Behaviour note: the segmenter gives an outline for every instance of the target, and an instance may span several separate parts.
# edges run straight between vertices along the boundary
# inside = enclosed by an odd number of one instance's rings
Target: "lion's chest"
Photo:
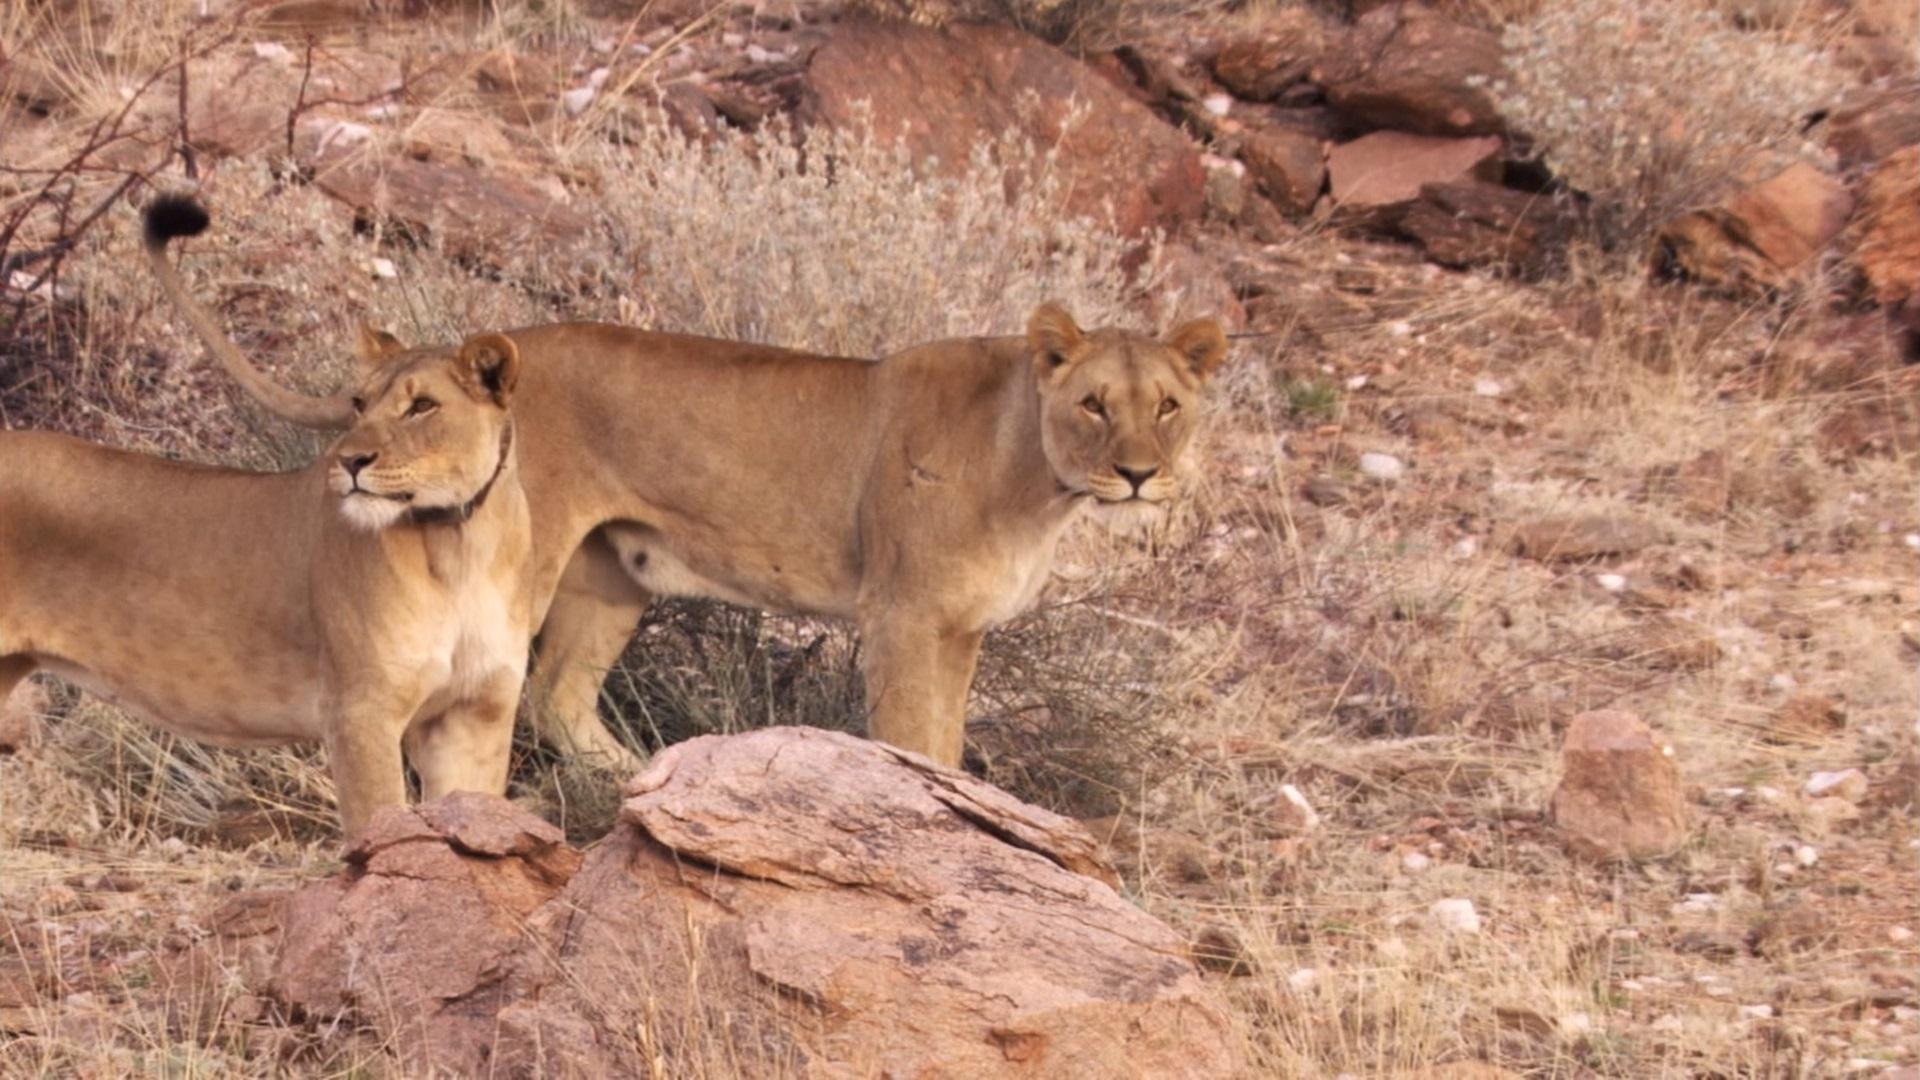
[[[451,588],[424,610],[435,611],[441,617],[416,627],[410,646],[429,695],[427,711],[482,696],[490,682],[525,666],[528,634],[525,619],[515,612],[515,590],[501,588],[480,576]]]

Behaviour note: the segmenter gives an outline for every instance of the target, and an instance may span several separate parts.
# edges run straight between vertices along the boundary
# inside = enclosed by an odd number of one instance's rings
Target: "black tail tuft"
[[[144,231],[147,245],[160,248],[173,238],[197,235],[205,230],[210,222],[209,215],[202,205],[191,197],[182,195],[162,195],[147,206],[144,216]]]

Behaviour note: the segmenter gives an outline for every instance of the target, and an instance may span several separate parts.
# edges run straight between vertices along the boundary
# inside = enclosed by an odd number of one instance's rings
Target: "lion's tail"
[[[210,216],[198,202],[186,196],[164,195],[149,203],[144,215],[145,251],[163,290],[227,372],[256,401],[281,418],[306,427],[328,429],[348,426],[353,418],[348,396],[340,394],[324,397],[309,397],[277,384],[252,364],[216,325],[207,311],[192,297],[165,251],[171,239],[197,235],[207,228]]]

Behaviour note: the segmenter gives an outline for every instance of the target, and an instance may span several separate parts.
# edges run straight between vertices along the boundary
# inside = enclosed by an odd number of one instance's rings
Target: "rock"
[[[1724,652],[1711,628],[1687,619],[1669,615],[1648,620],[1635,631],[1622,639],[1620,657],[1660,670],[1690,671],[1710,668],[1722,658]],[[1657,596],[1642,596],[1643,606],[1665,606]]]
[[[1488,31],[1448,20],[1419,5],[1395,5],[1366,13],[1313,71],[1312,79],[1324,88],[1329,102],[1345,122],[1362,129],[1387,129],[1435,135],[1476,135],[1497,133],[1504,128],[1491,89],[1505,74],[1499,37]]]
[[[1661,743],[1638,717],[1622,710],[1584,712],[1573,719],[1562,744],[1563,776],[1551,800],[1550,815],[1571,852],[1597,861],[1638,860],[1669,855],[1684,843],[1688,834],[1688,810],[1671,746]]]
[[[1827,122],[1827,146],[1835,152],[1841,169],[1850,170],[1878,163],[1899,150],[1920,144],[1920,81],[1907,80],[1893,85],[1859,89],[1850,94],[1835,107]]]
[[[0,701],[0,755],[19,753],[39,746],[43,736],[42,718],[48,710],[50,703],[45,690],[38,682],[28,681],[15,686],[11,695]]]
[[[1853,803],[1859,803],[1865,798],[1869,787],[1867,778],[1861,770],[1852,768],[1844,770],[1814,772],[1804,786],[1804,793],[1810,798],[1836,798]]]
[[[1160,325],[1173,326],[1192,318],[1210,317],[1218,319],[1229,333],[1244,330],[1247,324],[1246,312],[1233,285],[1216,262],[1186,244],[1171,243],[1162,248],[1160,260],[1162,286],[1153,301],[1156,318]]]
[[[1738,192],[1718,207],[1692,212],[1662,227],[1660,242],[1673,267],[1696,281],[1727,289],[1783,287],[1843,231],[1855,203],[1840,180],[1803,161],[1793,163],[1766,180]]]
[[[1572,231],[1573,221],[1562,203],[1547,195],[1519,191],[1473,179],[1422,185],[1418,200],[1406,205],[1392,222],[1393,231],[1419,244],[1433,262],[1453,268],[1506,267],[1525,274],[1541,274],[1555,262]]]
[[[1429,915],[1436,926],[1444,932],[1467,935],[1477,935],[1482,930],[1482,922],[1472,901],[1464,898],[1448,898],[1435,901],[1429,908]]]
[[[1838,705],[1825,695],[1814,693],[1803,693],[1792,696],[1776,710],[1770,719],[1767,736],[1770,741],[1786,744],[1801,744],[1821,741],[1844,729],[1846,720],[1845,715]]]
[[[1871,296],[1887,308],[1901,308],[1920,318],[1920,145],[1891,154],[1870,172],[1864,183],[1860,215],[1854,229],[1854,257],[1866,279]]]
[[[1349,209],[1361,209],[1407,203],[1420,197],[1424,185],[1454,182],[1472,177],[1498,179],[1503,142],[1499,137],[1449,138],[1382,130],[1336,146],[1328,153],[1327,166],[1334,205]]]
[[[1305,78],[1328,44],[1325,24],[1317,14],[1303,7],[1286,7],[1267,15],[1260,23],[1258,35],[1231,41],[1216,53],[1210,65],[1216,80],[1247,101],[1269,101]]]
[[[1085,216],[1112,212],[1115,226],[1128,235],[1156,227],[1172,228],[1199,215],[1205,197],[1198,149],[1180,132],[1089,67],[1031,36],[1001,25],[956,25],[940,30],[897,23],[841,24],[812,56],[805,70],[799,112],[803,122],[845,129],[869,119],[875,136],[883,141],[902,140],[916,158],[935,158],[947,171],[965,170],[976,147],[1011,131],[1058,152],[1071,212]]]
[[[1394,483],[1403,477],[1405,470],[1403,463],[1393,455],[1376,452],[1364,452],[1359,457],[1357,467],[1361,474],[1381,483]]]
[[[1240,158],[1262,192],[1283,212],[1298,216],[1312,209],[1325,185],[1327,172],[1321,141],[1309,135],[1285,128],[1271,127],[1254,130],[1247,135],[1240,150]]]
[[[1351,501],[1351,496],[1347,485],[1334,477],[1323,475],[1316,475],[1307,479],[1302,486],[1301,493],[1305,499],[1316,506],[1331,507],[1344,505]]]
[[[1080,826],[915,755],[835,732],[787,728],[692,740],[667,749],[632,783],[616,829],[581,856],[546,825],[499,799],[469,795],[378,816],[340,876],[291,897],[272,989],[282,1004],[371,1027],[409,1071],[470,1075],[699,1075],[721,1060],[731,1075],[1232,1076],[1240,1068],[1225,1012],[1188,957],[1186,941],[1115,894],[1093,840]]]
[[[1512,543],[1519,554],[1541,561],[1580,561],[1631,554],[1662,541],[1662,535],[1656,527],[1636,519],[1606,514],[1567,514],[1541,518],[1521,526],[1514,532]]]
[[[509,253],[552,253],[569,247],[589,236],[589,220],[530,182],[512,175],[485,173],[465,166],[436,164],[405,159],[376,159],[363,154],[326,151],[317,160],[314,182],[321,190],[366,216],[388,219],[401,227],[435,234],[449,255],[493,265]]]

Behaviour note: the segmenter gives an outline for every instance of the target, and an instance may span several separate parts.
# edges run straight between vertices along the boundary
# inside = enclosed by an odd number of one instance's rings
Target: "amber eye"
[[[364,412],[366,403],[363,397],[355,396],[350,399],[350,405],[353,411],[356,415]]]
[[[1080,402],[1080,406],[1086,413],[1097,418],[1104,418],[1106,414],[1104,407],[1097,396],[1090,394]]]
[[[437,402],[425,397],[417,397],[412,402],[406,414],[407,417],[420,417],[431,413],[439,407]]]
[[[1176,414],[1180,409],[1179,403],[1173,399],[1169,398],[1162,400],[1158,407],[1158,417],[1164,419]]]

